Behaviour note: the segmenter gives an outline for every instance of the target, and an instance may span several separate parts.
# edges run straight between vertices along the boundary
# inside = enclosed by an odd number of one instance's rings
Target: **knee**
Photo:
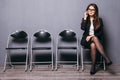
[[[90,47],[91,45],[91,49],[96,49],[96,47],[95,43],[91,43]]]
[[[95,35],[93,38],[93,41],[99,40],[98,39]]]

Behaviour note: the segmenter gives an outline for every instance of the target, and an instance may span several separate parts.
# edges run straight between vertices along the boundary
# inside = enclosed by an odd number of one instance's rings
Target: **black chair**
[[[13,33],[8,36],[7,45],[7,49],[6,47],[7,53],[5,57],[4,66],[4,72],[6,70],[7,66],[9,66],[13,67],[17,64],[25,64],[25,71],[27,71],[28,61],[28,50],[29,42],[29,38],[26,32],[21,30],[19,31],[17,31]]]
[[[79,49],[78,44],[78,38],[76,37],[76,33],[72,30],[71,30],[67,29],[69,30],[64,30],[61,32],[59,34],[57,38],[56,53],[56,61],[55,70],[59,69],[58,68],[58,64],[61,64],[63,63],[66,64],[64,63],[68,64],[66,63],[71,64],[76,64],[77,70],[79,69],[79,58],[78,47]],[[62,57],[62,50],[64,52],[65,51],[66,56],[69,55],[67,56],[72,57],[68,60],[62,60],[57,57],[61,55]],[[71,50],[71,52],[74,51],[73,53],[75,54],[66,54]],[[64,57],[67,59],[69,59],[67,58],[69,57]],[[67,50],[68,52],[66,52]],[[72,56],[69,56],[70,55]]]
[[[34,66],[38,64],[51,64],[52,68],[53,71],[53,40],[51,34],[46,30],[41,30],[37,32],[31,37],[31,50],[30,65],[30,71],[32,71],[33,67]],[[47,57],[40,57],[41,54],[41,56],[44,55],[45,56],[46,54]],[[49,56],[49,60],[45,60],[44,62],[44,59],[48,59]],[[39,61],[36,60],[39,59]]]

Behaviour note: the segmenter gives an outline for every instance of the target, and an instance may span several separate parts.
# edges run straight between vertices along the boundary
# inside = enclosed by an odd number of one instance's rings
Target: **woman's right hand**
[[[90,39],[91,38],[95,35],[90,35],[92,36],[87,36],[86,39],[87,43]]]
[[[86,11],[84,14],[84,20],[86,20],[88,16],[88,12]]]

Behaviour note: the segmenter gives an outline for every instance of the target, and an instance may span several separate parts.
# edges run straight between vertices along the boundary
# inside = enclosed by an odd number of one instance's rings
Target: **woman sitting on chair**
[[[88,5],[88,6],[85,13],[84,14],[84,18],[82,20],[81,25],[81,29],[84,30],[83,36],[81,41],[81,45],[91,49],[91,54],[92,64],[90,72],[91,75],[95,74],[96,72],[95,66],[96,62],[96,50],[98,50],[105,60],[107,65],[108,65],[108,66],[112,64],[112,62],[106,54],[103,48],[102,42],[103,32],[103,23],[101,18],[99,18],[98,8],[96,4],[92,4]]]

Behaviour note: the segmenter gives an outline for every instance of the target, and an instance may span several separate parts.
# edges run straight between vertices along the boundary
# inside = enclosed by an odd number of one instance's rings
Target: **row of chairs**
[[[27,71],[29,66],[29,70],[32,71],[34,65],[35,66],[37,64],[51,64],[51,69],[53,70],[57,70],[58,68],[58,64],[65,63],[75,63],[76,65],[76,69],[79,70],[79,64],[81,60],[82,71],[83,69],[84,71],[84,60],[83,53],[84,55],[83,47],[81,47],[81,53],[79,50],[80,50],[79,41],[78,37],[76,37],[76,33],[72,30],[63,30],[62,33],[61,31],[57,37],[56,45],[54,44],[54,40],[52,35],[46,30],[41,30],[32,35],[31,40],[28,35],[25,31],[17,31],[13,33],[8,36],[7,47],[6,49],[7,53],[5,57],[4,67],[4,71],[6,71],[7,66],[9,66],[13,67],[17,64],[25,64],[25,71]],[[73,53],[75,53],[75,57],[72,54],[72,56],[70,59],[70,60],[61,60],[60,57],[59,57],[63,50],[63,53],[66,50],[68,54],[74,51]],[[43,56],[41,57],[38,57],[39,53]],[[42,59],[46,58],[46,60],[44,61],[40,59],[43,58]],[[55,58],[54,55],[54,51],[56,51]],[[72,60],[72,57],[73,57],[74,58],[77,60]],[[39,60],[39,61],[36,60],[37,56]],[[45,57],[44,55],[48,55],[48,57]],[[53,47],[56,46],[56,48]],[[80,55],[79,55],[79,51],[80,53]],[[81,57],[79,59],[79,56]],[[67,58],[69,57],[64,57]],[[105,70],[105,65],[104,68]],[[55,62],[55,66],[54,64]]]

